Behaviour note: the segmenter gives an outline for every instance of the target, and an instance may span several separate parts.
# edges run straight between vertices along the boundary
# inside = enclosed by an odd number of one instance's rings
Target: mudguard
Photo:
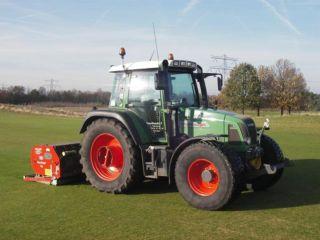
[[[129,110],[124,111],[120,109],[114,109],[110,108],[105,110],[94,110],[88,113],[81,128],[80,133],[84,133],[89,125],[94,121],[101,118],[107,118],[116,120],[122,123],[126,128],[130,134],[136,145],[140,146],[151,142],[151,134],[149,129],[145,122],[141,119],[133,112]]]

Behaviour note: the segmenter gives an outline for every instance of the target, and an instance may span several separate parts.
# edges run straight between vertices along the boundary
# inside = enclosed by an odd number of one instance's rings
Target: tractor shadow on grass
[[[294,166],[285,169],[284,175],[276,185],[265,191],[257,192],[245,192],[240,195],[238,199],[231,203],[224,211],[238,211],[259,210],[268,209],[287,208],[311,205],[320,204],[320,159],[301,159],[297,160],[292,160]],[[152,194],[177,193],[178,191],[175,185],[168,186],[168,181],[165,177],[164,179],[152,180],[145,180],[140,186],[133,189],[128,193],[129,195],[144,194]],[[73,183],[70,185],[90,184],[86,182],[80,182],[78,183]]]
[[[162,179],[152,180],[147,180],[145,181],[137,187],[131,190],[128,194],[136,195],[137,194],[160,194],[167,193],[178,192],[177,188],[176,188],[175,184],[173,184],[169,185],[167,177]]]
[[[300,159],[298,160],[293,160],[294,166],[286,169],[283,176],[277,184],[266,191],[256,192],[248,192],[242,193],[240,197],[233,202],[226,210],[233,211],[259,210],[266,209],[287,208],[318,204],[320,203],[320,159]]]

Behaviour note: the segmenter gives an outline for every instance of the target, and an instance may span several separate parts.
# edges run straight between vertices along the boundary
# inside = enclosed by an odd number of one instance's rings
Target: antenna
[[[154,50],[153,50],[151,55],[149,59],[149,61],[151,61],[153,57],[154,53]]]
[[[153,27],[154,37],[156,50],[157,54],[157,59],[159,63],[159,54],[158,50],[157,41],[155,27],[154,23],[153,22]]]

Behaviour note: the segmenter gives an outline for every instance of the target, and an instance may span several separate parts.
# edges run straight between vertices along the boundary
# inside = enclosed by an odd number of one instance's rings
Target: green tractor
[[[161,62],[153,61],[129,63],[111,67],[109,72],[114,73],[113,88],[109,107],[105,109],[96,109],[88,113],[81,130],[83,137],[80,149],[82,169],[87,179],[94,187],[103,192],[120,193],[129,191],[145,179],[155,179],[166,177],[170,184],[175,183],[179,192],[188,203],[197,208],[211,210],[217,210],[222,208],[249,186],[255,191],[267,189],[276,183],[282,176],[284,167],[288,166],[288,159],[284,158],[283,154],[279,146],[274,140],[263,133],[268,127],[268,120],[261,129],[257,129],[254,122],[251,118],[233,113],[215,109],[208,106],[208,98],[205,79],[210,76],[217,80],[219,91],[222,86],[222,75],[217,73],[204,73],[201,67],[194,62],[183,60],[174,60],[172,54],[169,59]],[[125,53],[121,52],[122,59]]]

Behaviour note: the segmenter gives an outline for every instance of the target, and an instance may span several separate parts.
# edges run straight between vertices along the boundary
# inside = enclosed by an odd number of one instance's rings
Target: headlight
[[[241,141],[239,133],[237,129],[238,128],[235,128],[232,124],[228,124],[228,141],[231,142],[239,142]]]

